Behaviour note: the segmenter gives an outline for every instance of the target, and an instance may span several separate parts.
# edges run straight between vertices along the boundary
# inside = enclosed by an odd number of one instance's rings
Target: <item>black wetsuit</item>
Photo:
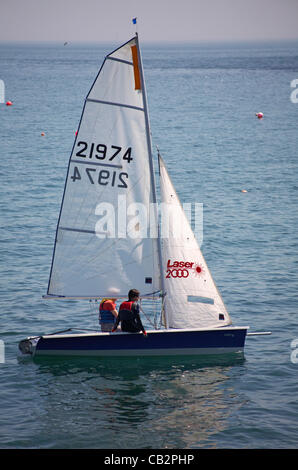
[[[121,321],[121,330],[127,332],[139,332],[141,331],[145,334],[145,330],[141,321],[139,311],[139,306],[136,302],[126,301],[120,305],[119,311],[114,327],[115,330]]]

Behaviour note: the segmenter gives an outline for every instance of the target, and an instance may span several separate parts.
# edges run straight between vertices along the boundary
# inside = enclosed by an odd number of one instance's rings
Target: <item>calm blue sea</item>
[[[105,56],[119,44],[79,45],[48,45],[0,44],[0,79],[5,83],[5,101],[13,100],[13,106],[0,105],[0,182],[1,258],[0,338],[5,344],[5,361],[0,364],[0,448],[79,449],[191,449],[296,448],[298,444],[298,365],[292,341],[298,338],[298,203],[298,103],[291,102],[291,81],[298,78],[298,43],[144,45],[142,52],[147,86],[153,141],[159,147],[182,202],[203,203],[204,212],[203,251],[235,325],[250,325],[252,331],[272,331],[272,336],[248,337],[244,359],[207,362],[194,359],[70,359],[36,361],[19,357],[18,342],[25,337],[72,327],[94,328],[97,324],[96,308],[88,302],[44,301],[41,296],[46,293],[56,226],[68,161],[85,97]],[[264,112],[263,120],[256,119],[255,112]]]

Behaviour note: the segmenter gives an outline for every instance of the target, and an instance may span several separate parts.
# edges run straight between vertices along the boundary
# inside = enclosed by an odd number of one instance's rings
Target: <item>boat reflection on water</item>
[[[57,433],[57,426],[64,422],[61,431],[66,443],[68,433],[73,434],[72,447],[96,448],[186,448],[213,447],[212,435],[224,430],[226,420],[239,405],[239,398],[233,390],[232,373],[235,367],[238,378],[244,366],[244,356],[226,356],[199,359],[193,357],[173,358],[107,358],[103,360],[86,358],[37,359],[33,360],[38,369],[38,376],[46,380],[47,386],[42,405],[44,412],[40,433],[48,436],[53,431],[53,440]],[[55,419],[61,413],[65,415],[63,419]],[[58,443],[63,446],[63,436]],[[88,432],[86,433],[86,423],[88,423]]]

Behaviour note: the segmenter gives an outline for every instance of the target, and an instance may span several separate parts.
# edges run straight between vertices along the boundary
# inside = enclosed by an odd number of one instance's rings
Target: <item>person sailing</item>
[[[119,309],[119,313],[113,328],[112,332],[116,331],[119,324],[121,321],[121,330],[125,332],[129,332],[136,333],[142,331],[144,336],[148,336],[144,328],[141,320],[139,310],[140,312],[139,306],[137,303],[140,294],[138,290],[134,289],[131,289],[128,294],[128,301],[122,302]]]
[[[118,313],[116,307],[116,298],[104,298],[101,302],[99,308],[99,322],[101,327],[101,331],[104,332],[111,332],[114,326],[115,320],[117,319]]]

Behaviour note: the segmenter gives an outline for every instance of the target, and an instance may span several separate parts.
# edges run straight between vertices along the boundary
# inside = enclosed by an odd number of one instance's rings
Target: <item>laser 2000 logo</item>
[[[166,270],[166,278],[188,278],[191,272],[195,277],[202,276],[206,273],[204,272],[203,266],[197,263],[188,261],[187,262],[183,261],[172,261],[169,259],[167,263]]]

